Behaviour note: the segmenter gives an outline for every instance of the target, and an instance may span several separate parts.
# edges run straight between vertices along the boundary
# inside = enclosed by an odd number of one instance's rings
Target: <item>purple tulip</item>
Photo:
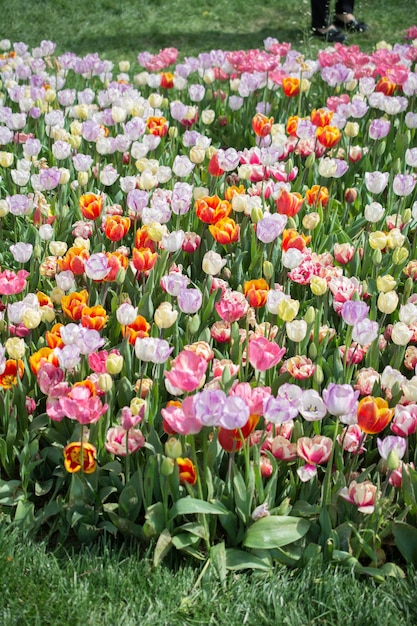
[[[270,396],[264,401],[264,416],[265,420],[274,424],[279,425],[296,418],[299,412],[297,406],[286,399],[286,398]]]
[[[383,172],[376,171],[372,172],[365,172],[365,183],[366,187],[369,192],[377,194],[382,193],[386,187],[388,183],[389,176],[389,172]]]
[[[220,419],[220,426],[228,430],[232,430],[242,428],[248,421],[250,414],[249,407],[242,397],[235,395],[227,397]]]
[[[366,318],[369,311],[369,306],[365,302],[361,301],[352,300],[348,300],[343,303],[341,310],[341,315],[344,322],[350,326],[352,326],[362,321]]]
[[[279,237],[284,230],[288,220],[287,216],[275,213],[273,214],[265,213],[262,219],[257,223],[256,232],[257,238],[263,243],[270,243]]]
[[[330,383],[327,388],[323,390],[323,398],[329,414],[337,417],[353,413],[357,405],[357,400],[359,395],[359,391],[355,391],[350,384],[340,384]]]
[[[356,342],[363,346],[365,345],[369,345],[378,337],[379,327],[377,322],[369,320],[370,319],[366,318],[353,326],[352,338],[354,342]]]
[[[145,337],[141,338],[137,337],[135,344],[135,353],[138,359],[147,362],[151,362],[157,364],[165,363],[172,352],[174,348],[170,346],[166,340],[150,337]]]
[[[394,177],[393,184],[393,189],[394,193],[398,196],[409,196],[413,191],[415,187],[416,183],[416,178],[412,175],[398,174]]]
[[[380,118],[381,119],[376,119],[371,122],[369,129],[369,137],[375,140],[379,140],[387,136],[390,130],[391,125],[390,121]]]
[[[224,391],[220,390],[205,390],[194,395],[193,408],[196,416],[201,422],[203,424],[207,426],[219,426],[222,415],[223,414],[227,397]]]
[[[85,272],[88,278],[93,280],[100,281],[104,279],[108,275],[111,270],[108,264],[108,259],[104,253],[96,253],[91,255],[85,263]]]
[[[386,437],[382,440],[378,438],[377,443],[378,450],[381,457],[382,458],[387,461],[389,456],[393,454],[397,455],[398,461],[402,459],[406,451],[407,447],[407,440],[403,437],[390,435]]]
[[[178,297],[178,305],[180,309],[183,313],[190,314],[195,314],[200,308],[202,304],[202,294],[200,290],[191,288],[189,289],[184,288],[179,291]]]

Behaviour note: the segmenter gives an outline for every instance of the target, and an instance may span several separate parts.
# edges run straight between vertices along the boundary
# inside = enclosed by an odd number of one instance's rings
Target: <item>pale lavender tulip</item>
[[[310,389],[303,391],[301,398],[301,403],[299,407],[299,412],[306,421],[318,421],[323,419],[328,411],[325,403],[317,391]]]
[[[39,175],[39,182],[42,190],[47,190],[47,191],[55,189],[58,185],[61,177],[61,173],[59,169],[55,167],[49,167],[51,168],[41,169]]]
[[[181,177],[187,177],[193,170],[195,166],[191,161],[186,155],[177,155],[174,160],[172,167],[172,169],[175,175]]]
[[[33,251],[33,245],[29,243],[19,242],[16,244],[12,244],[9,248],[15,260],[20,263],[25,263],[29,261],[32,255]]]
[[[368,191],[372,193],[378,194],[383,192],[386,187],[388,183],[389,176],[389,172],[383,172],[376,171],[372,172],[365,172],[365,184]]]
[[[396,195],[401,197],[408,196],[413,192],[416,185],[416,180],[415,176],[411,175],[402,174],[398,174],[394,177],[393,184],[393,191]]]
[[[417,148],[410,148],[412,149],[407,149],[405,153],[405,161],[408,166],[413,167],[417,167]]]
[[[354,412],[357,406],[358,401],[359,391],[355,391],[351,385],[347,384],[340,384],[330,383],[327,388],[323,390],[323,398],[329,414],[337,417],[349,414]]]
[[[221,413],[219,425],[228,430],[238,429],[243,427],[248,421],[250,414],[249,407],[242,397],[235,395],[231,395],[226,399],[222,413]]]
[[[184,288],[179,291],[178,298],[178,305],[180,309],[183,313],[190,314],[195,314],[200,308],[202,304],[202,294],[200,290],[192,288],[188,289]]]
[[[166,340],[150,337],[145,337],[141,338],[137,337],[135,344],[135,353],[138,359],[147,362],[151,362],[157,364],[165,363],[174,349]]]
[[[379,453],[382,459],[386,461],[394,461],[394,466],[396,461],[399,466],[400,461],[404,456],[407,449],[407,442],[406,438],[398,436],[393,435],[389,435],[383,439],[377,438],[377,445]]]
[[[73,344],[69,345],[66,345],[62,348],[55,348],[54,352],[58,359],[60,367],[71,370],[77,367],[80,362],[81,358],[81,353],[78,347]]]
[[[353,341],[358,343],[363,346],[371,344],[378,336],[379,327],[377,322],[369,320],[370,319],[366,318],[365,319],[353,325],[352,337]]]
[[[366,303],[362,301],[352,300],[348,300],[343,303],[341,310],[341,315],[344,322],[350,326],[352,326],[362,321],[366,318],[369,311],[369,307]]]
[[[93,164],[93,158],[89,155],[79,153],[73,156],[72,162],[73,160],[74,169],[78,172],[87,172]]]
[[[390,121],[382,118],[376,119],[371,122],[369,129],[369,137],[375,140],[379,140],[387,136],[390,130],[390,125],[391,127]]]
[[[193,189],[192,185],[184,182],[177,182],[174,186],[172,193],[171,200],[171,209],[174,214],[179,215],[185,215],[190,209],[192,201],[192,197]]]
[[[104,279],[108,275],[111,270],[108,265],[108,261],[107,256],[103,253],[95,253],[88,258],[85,263],[85,272],[88,278],[93,280],[100,281]]]
[[[263,243],[270,243],[279,237],[284,230],[288,220],[287,216],[276,213],[271,214],[265,213],[261,220],[257,223],[256,232],[257,238]]]
[[[133,323],[136,318],[138,314],[138,308],[133,306],[129,303],[122,303],[116,310],[116,317],[119,324],[124,325],[128,325]]]
[[[204,426],[219,426],[224,409],[227,397],[224,391],[220,390],[204,390],[195,395],[193,401],[193,408],[196,416]]]
[[[266,421],[274,424],[279,425],[294,419],[298,416],[299,411],[296,405],[283,397],[278,397],[270,396],[265,399],[263,408],[264,410],[264,417]]]
[[[149,198],[149,193],[143,190],[135,189],[128,192],[126,200],[126,204],[129,210],[133,211],[135,213],[140,217],[144,208],[147,206]]]

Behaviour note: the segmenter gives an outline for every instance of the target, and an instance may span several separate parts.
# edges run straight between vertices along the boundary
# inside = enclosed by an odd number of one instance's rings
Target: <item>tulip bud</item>
[[[357,198],[357,189],[353,188],[348,188],[345,190],[344,197],[345,201],[350,204],[354,203]]]
[[[382,156],[385,152],[386,148],[386,142],[384,141],[382,141],[377,144],[377,154],[378,156]]]
[[[305,320],[307,324],[313,324],[315,320],[316,316],[316,309],[312,306],[310,306],[307,310],[304,316],[304,320]]]
[[[380,249],[375,249],[372,255],[372,261],[375,266],[377,266],[381,264],[382,260],[382,253]]]
[[[195,314],[190,320],[189,327],[190,333],[193,334],[197,332],[200,326],[200,318],[198,314]]]
[[[393,252],[392,258],[395,265],[400,265],[406,262],[407,259],[409,255],[409,253],[407,249],[403,247],[399,247],[401,248],[396,248]]]
[[[102,391],[106,393],[110,391],[112,389],[113,385],[113,380],[109,373],[103,373],[99,375],[98,382],[98,386]]]
[[[315,343],[311,343],[309,346],[308,353],[309,358],[313,361],[317,358],[318,351]]]
[[[255,224],[262,219],[263,215],[263,212],[261,207],[253,207],[252,211],[251,212],[251,221]]]
[[[175,459],[182,456],[182,447],[181,443],[178,438],[173,437],[169,437],[165,444],[164,450],[166,456],[172,459]]]
[[[324,379],[324,376],[323,371],[320,365],[316,365],[316,368],[313,377],[314,382],[318,385],[321,385]]]
[[[409,278],[407,278],[404,284],[403,293],[403,301],[406,302],[410,296],[413,291],[413,280],[410,276]]]
[[[167,477],[173,474],[175,467],[175,462],[174,458],[164,457],[161,463],[160,470],[162,475],[166,477]]]
[[[411,220],[412,216],[412,212],[410,208],[406,208],[403,212],[402,217],[402,221],[405,225],[406,224]]]
[[[317,276],[313,276],[310,281],[310,288],[313,294],[317,296],[320,296],[326,293],[328,287],[327,286],[327,282],[324,278]]]
[[[175,126],[171,126],[169,129],[168,134],[169,138],[174,139],[178,136],[178,130]]]
[[[307,169],[311,169],[314,165],[316,158],[315,153],[313,152],[306,158],[305,162],[305,166]]]
[[[389,470],[393,471],[397,469],[400,464],[400,459],[397,452],[395,450],[391,450],[389,454],[388,455],[387,462],[387,466]]]
[[[120,373],[123,367],[124,362],[123,355],[112,353],[108,355],[105,363],[107,372],[111,375],[116,375]]]
[[[266,280],[271,280],[274,274],[274,268],[273,264],[269,261],[264,261],[263,266],[263,274]]]
[[[291,158],[287,160],[285,164],[285,172],[287,175],[290,174],[293,168],[293,162]]]
[[[356,122],[347,122],[344,129],[344,132],[347,137],[352,138],[356,137],[359,133],[359,124]]]
[[[126,275],[126,270],[123,268],[122,268],[117,272],[116,279],[116,283],[119,285],[123,285],[125,281]]]

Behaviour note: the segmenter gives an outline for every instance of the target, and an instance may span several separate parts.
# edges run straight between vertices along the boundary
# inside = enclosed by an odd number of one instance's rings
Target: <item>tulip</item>
[[[377,487],[370,481],[366,481],[360,482],[352,481],[349,486],[342,489],[339,493],[340,496],[357,507],[358,511],[365,514],[371,514],[374,512],[377,493]]]
[[[91,444],[87,442],[72,442],[66,446],[63,451],[64,457],[64,466],[68,473],[74,473],[78,472],[82,469],[83,472],[88,474],[93,473],[96,469],[96,463],[95,459],[96,455],[96,448]]]
[[[357,416],[359,426],[364,433],[371,434],[379,434],[391,421],[394,414],[394,409],[389,409],[387,401],[379,397],[366,396],[359,402]]]

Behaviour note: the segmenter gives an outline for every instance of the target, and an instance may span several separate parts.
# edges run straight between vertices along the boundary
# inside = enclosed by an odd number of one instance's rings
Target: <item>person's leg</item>
[[[340,28],[345,28],[348,32],[359,33],[364,32],[368,30],[368,25],[363,22],[358,21],[355,17],[354,12],[354,0],[337,0],[335,8],[335,13],[334,24]]]
[[[344,43],[346,36],[330,22],[330,0],[311,0],[311,5],[312,25],[313,35],[325,40],[331,43],[336,42]]]
[[[330,0],[311,0],[312,29],[324,30],[328,28],[330,19],[329,10]]]

